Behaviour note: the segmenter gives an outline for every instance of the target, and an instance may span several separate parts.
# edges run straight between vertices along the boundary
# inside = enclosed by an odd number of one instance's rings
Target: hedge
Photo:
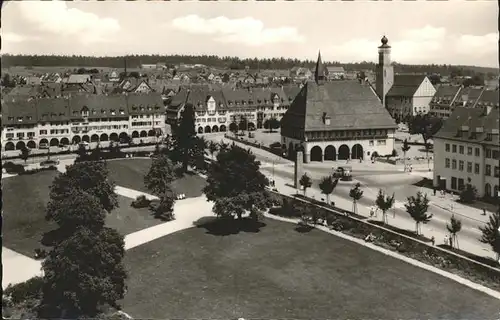
[[[304,217],[314,225],[320,220],[322,220],[333,229],[357,238],[364,239],[370,235],[374,236],[374,244],[399,253],[403,255],[443,270],[460,276],[495,290],[500,291],[500,270],[435,246],[429,245],[423,242],[384,227],[366,221],[315,205],[304,200],[270,191],[277,197],[281,199],[282,205],[271,209],[270,213],[275,215],[294,218]]]

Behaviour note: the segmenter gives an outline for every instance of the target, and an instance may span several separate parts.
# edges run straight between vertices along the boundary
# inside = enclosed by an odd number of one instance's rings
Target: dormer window
[[[469,131],[469,127],[464,125],[461,127],[462,132],[463,131]]]
[[[140,108],[140,111],[144,111],[145,109],[142,105]]]
[[[111,115],[115,115],[116,114],[115,110],[112,109],[111,111],[110,109]]]
[[[132,108],[132,110],[137,110],[137,106],[133,105]]]
[[[149,105],[147,108],[150,112],[152,109]]]
[[[323,121],[325,125],[330,125],[331,120],[330,115],[329,117],[325,111],[323,114]]]
[[[22,122],[23,120],[23,118],[22,117],[18,117],[17,120],[18,122]]]
[[[477,137],[477,136],[476,132],[471,132],[470,135],[470,139],[476,139]]]
[[[94,115],[96,114],[96,110],[93,109],[92,112],[93,116]]]
[[[125,114],[123,109],[120,109],[119,111],[121,115],[124,115]]]
[[[14,117],[8,117],[9,122],[10,121],[14,121]]]
[[[492,133],[487,133],[486,138],[485,140],[488,141],[492,141]]]
[[[480,133],[484,132],[483,131],[483,127],[476,127],[476,128],[475,132]]]
[[[27,116],[28,120],[32,120],[32,116],[28,116],[28,118]]]

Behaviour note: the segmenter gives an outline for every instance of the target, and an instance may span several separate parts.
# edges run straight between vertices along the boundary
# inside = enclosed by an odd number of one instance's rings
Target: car
[[[352,179],[352,167],[348,166],[344,166],[346,167],[338,167],[337,169],[333,168],[334,170],[333,174],[331,175],[335,178],[337,178],[343,181],[351,181]]]
[[[49,147],[48,143],[40,143],[39,148],[40,149],[49,149]]]
[[[46,160],[41,162],[40,165],[40,166],[45,167],[55,166],[59,165],[59,160],[55,159],[57,160]]]

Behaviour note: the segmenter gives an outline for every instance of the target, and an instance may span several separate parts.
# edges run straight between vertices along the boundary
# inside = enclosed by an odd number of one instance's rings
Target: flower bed
[[[341,213],[326,209],[300,199],[284,195],[273,193],[281,201],[281,205],[270,210],[270,214],[292,218],[301,218],[313,224],[321,224],[326,225],[335,230],[360,239],[370,239],[374,244],[399,253],[403,255],[460,276],[500,292],[500,270],[481,263],[476,262],[468,258],[426,243],[381,226]]]

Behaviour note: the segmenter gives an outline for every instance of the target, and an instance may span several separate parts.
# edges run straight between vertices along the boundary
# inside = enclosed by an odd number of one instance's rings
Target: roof
[[[327,66],[326,68],[328,73],[344,73],[345,71],[343,67],[341,66]]]
[[[283,124],[287,123],[295,129],[300,129],[306,131],[313,131],[347,129],[397,128],[396,124],[375,94],[369,86],[360,84],[358,81],[347,81],[329,82],[319,85],[314,81],[308,81],[294,100],[291,106],[284,116]],[[330,125],[326,125],[323,121],[323,113],[331,117]]]
[[[498,90],[484,90],[478,100],[478,103],[484,104],[488,104],[493,105],[498,107],[499,105],[500,91]]]
[[[452,98],[460,91],[461,87],[459,86],[443,85],[441,85],[437,87],[437,90],[434,96],[434,97],[447,98]]]
[[[388,91],[387,96],[390,97],[412,97],[418,89],[426,77],[426,75],[414,75],[400,74],[394,76],[394,83],[390,90]]]
[[[70,75],[67,81],[68,84],[82,84],[87,82],[91,80],[91,76],[88,74],[73,74],[71,75]]]
[[[500,141],[498,133],[499,127],[499,108],[492,108],[489,113],[486,112],[487,108],[476,108],[456,107],[453,111],[448,119],[444,123],[442,127],[434,136],[435,139],[443,139],[454,140],[472,143],[486,144],[498,146]],[[492,133],[495,129],[497,134],[493,134],[492,141],[486,141],[487,133]],[[468,128],[467,132],[463,132],[463,126],[467,126]],[[482,128],[483,133],[478,133],[477,127]],[[476,136],[473,140],[472,132],[476,132]],[[462,133],[461,137],[457,134],[460,130]]]

